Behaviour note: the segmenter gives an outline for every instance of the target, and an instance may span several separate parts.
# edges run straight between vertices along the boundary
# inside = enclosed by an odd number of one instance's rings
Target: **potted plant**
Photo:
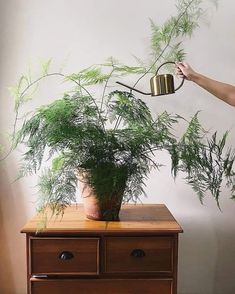
[[[197,112],[188,123],[188,127],[182,137],[178,138],[173,134],[173,129],[184,119],[178,115],[174,115],[164,112],[153,118],[147,105],[131,91],[126,91],[114,84],[117,79],[128,75],[139,76],[134,86],[148,73],[154,73],[158,65],[167,60],[182,60],[185,54],[181,44],[186,36],[190,36],[198,24],[198,20],[203,12],[201,7],[202,1],[177,1],[177,15],[169,18],[160,28],[151,21],[152,34],[151,61],[149,66],[138,60],[138,66],[128,66],[120,63],[111,58],[103,64],[92,66],[74,74],[49,73],[49,62],[43,65],[43,75],[34,80],[24,75],[13,89],[16,100],[16,122],[18,121],[20,108],[28,100],[28,96],[40,81],[52,75],[60,77],[69,84],[68,90],[58,99],[47,105],[39,107],[34,113],[27,116],[21,125],[14,129],[12,150],[23,142],[27,149],[23,156],[23,164],[21,170],[21,176],[37,173],[42,169],[39,181],[40,200],[39,211],[44,213],[49,206],[53,214],[63,213],[65,207],[76,201],[77,182],[80,182],[84,200],[88,203],[87,216],[93,219],[110,220],[117,220],[121,204],[131,201],[137,202],[144,192],[143,187],[148,174],[152,168],[160,168],[160,161],[153,156],[155,150],[167,150],[171,157],[172,173],[175,178],[179,172],[185,173],[186,182],[191,185],[202,202],[205,192],[209,190],[219,206],[219,197],[221,184],[224,178],[227,185],[231,190],[231,197],[234,198],[235,186],[233,164],[235,159],[233,149],[224,150],[227,132],[218,140],[216,132],[210,137],[200,124]],[[99,97],[97,88],[93,95],[94,85],[101,85],[102,89]],[[45,169],[43,164],[48,158],[51,163],[50,167]],[[98,211],[91,207],[91,203],[96,209],[99,205]]]

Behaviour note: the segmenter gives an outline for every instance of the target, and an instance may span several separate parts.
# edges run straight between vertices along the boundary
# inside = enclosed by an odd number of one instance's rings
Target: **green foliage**
[[[202,8],[204,4],[205,6],[205,2],[212,2],[216,7],[217,1],[188,0],[178,0],[176,4],[177,12],[175,16],[172,16],[168,19],[160,26],[156,24],[151,18],[150,23],[152,32],[151,37],[151,54],[150,67],[147,71],[156,72],[160,62],[161,63],[165,60],[176,60],[181,61],[185,59],[186,53],[183,47],[183,43],[186,38],[190,38],[195,30],[199,25],[199,21],[203,16],[205,19],[205,14],[206,10]]]
[[[50,60],[41,60],[40,64],[41,66],[42,74],[43,76],[47,75],[50,67],[50,65],[52,61],[52,59],[48,59]]]
[[[144,125],[148,125],[152,123],[152,117],[150,111],[144,102],[140,99],[136,99],[133,94],[132,94],[128,92],[120,91],[117,90],[112,92],[109,95],[109,102],[108,106],[109,108],[109,112],[112,117],[113,118],[118,119],[118,117],[121,117],[124,125],[132,126],[133,125],[137,123],[135,122],[140,122]]]
[[[85,69],[81,71],[77,74],[68,75],[67,78],[69,80],[76,80],[84,86],[88,86],[90,85],[97,84],[105,82],[108,78],[109,76],[106,74],[102,73],[101,68],[93,66],[92,67]]]
[[[174,134],[174,129],[183,118],[178,115],[174,115],[164,112],[153,119],[150,110],[142,100],[134,96],[132,92],[117,90],[108,92],[110,84],[114,82],[116,78],[125,75],[142,75],[137,82],[148,72],[155,71],[158,63],[165,59],[180,60],[186,56],[182,46],[186,36],[190,37],[198,25],[198,21],[203,14],[201,6],[203,1],[195,0],[177,0],[177,15],[170,17],[160,28],[151,20],[152,37],[151,42],[153,60],[150,67],[140,60],[141,66],[134,66],[124,65],[110,57],[104,64],[92,66],[74,74],[49,73],[48,69],[50,62],[42,64],[43,76],[33,81],[23,75],[13,92],[16,97],[17,117],[19,108],[27,99],[28,92],[41,80],[52,75],[57,75],[69,82],[70,88],[63,96],[48,105],[39,107],[31,117],[25,120],[14,136],[14,148],[23,142],[26,146],[21,171],[22,176],[42,171],[39,183],[40,197],[39,210],[44,212],[45,207],[50,207],[54,214],[61,214],[66,206],[76,201],[77,172],[86,172],[86,181],[96,194],[100,203],[118,196],[122,202],[137,201],[144,193],[144,184],[147,177],[152,168],[160,168],[161,162],[153,155],[156,150],[167,150],[171,156],[172,174],[175,178],[179,172],[183,172],[187,183],[191,185],[202,202],[208,190],[212,194],[218,205],[221,186],[223,179],[231,191],[231,197],[235,199],[235,173],[233,167],[235,157],[233,149],[225,150],[227,132],[221,139],[217,139],[216,133],[209,137],[207,132],[202,128],[198,118],[198,112],[188,123],[188,127],[183,135],[179,140]],[[103,89],[101,94],[92,95],[93,85],[102,85]],[[52,166],[46,170],[41,164],[50,160]]]
[[[39,211],[41,210],[43,212],[45,207],[49,207],[51,209],[52,213],[58,215],[62,213],[65,207],[76,201],[76,196],[75,198],[77,179],[74,173],[73,166],[65,165],[59,171],[55,172],[48,170],[43,173],[40,178],[39,184],[38,184],[40,196]]]
[[[234,192],[234,171],[232,171],[232,167],[235,159],[234,154],[232,155],[230,150],[224,157],[223,154],[227,135],[227,131],[223,136],[222,139],[217,140],[217,133],[215,132],[210,139],[207,139],[207,144],[204,145],[200,144],[201,145],[190,142],[187,146],[187,151],[183,147],[182,154],[182,170],[188,174],[186,178],[188,183],[190,184],[197,193],[202,203],[206,191],[210,191],[219,206],[219,199],[221,186],[224,178],[226,178],[227,182],[227,186],[231,188],[232,196]],[[227,173],[229,175],[227,178]]]

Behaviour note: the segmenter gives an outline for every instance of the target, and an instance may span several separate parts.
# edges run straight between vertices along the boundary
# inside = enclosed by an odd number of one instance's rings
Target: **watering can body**
[[[150,84],[151,94],[153,96],[167,95],[170,94],[175,93],[174,79],[172,75],[170,74],[160,74],[162,75],[157,75],[153,76],[150,80]]]

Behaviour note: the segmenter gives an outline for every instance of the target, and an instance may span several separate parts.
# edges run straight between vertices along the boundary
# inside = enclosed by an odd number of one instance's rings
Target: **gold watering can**
[[[159,75],[158,73],[161,67],[167,64],[176,64],[173,62],[169,61],[160,65],[157,70],[155,76],[154,76],[150,79],[150,83],[151,93],[146,93],[129,86],[118,81],[116,83],[135,91],[145,95],[158,96],[162,95],[166,95],[174,93],[179,89],[181,88],[184,82],[184,77],[182,80],[180,84],[177,88],[175,88],[174,83],[174,78],[172,74],[161,74]]]

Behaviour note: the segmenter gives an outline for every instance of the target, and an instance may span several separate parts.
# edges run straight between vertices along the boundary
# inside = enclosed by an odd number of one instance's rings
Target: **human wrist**
[[[198,73],[194,71],[193,70],[190,74],[189,79],[190,80],[196,83],[198,83],[200,81],[201,75]]]

